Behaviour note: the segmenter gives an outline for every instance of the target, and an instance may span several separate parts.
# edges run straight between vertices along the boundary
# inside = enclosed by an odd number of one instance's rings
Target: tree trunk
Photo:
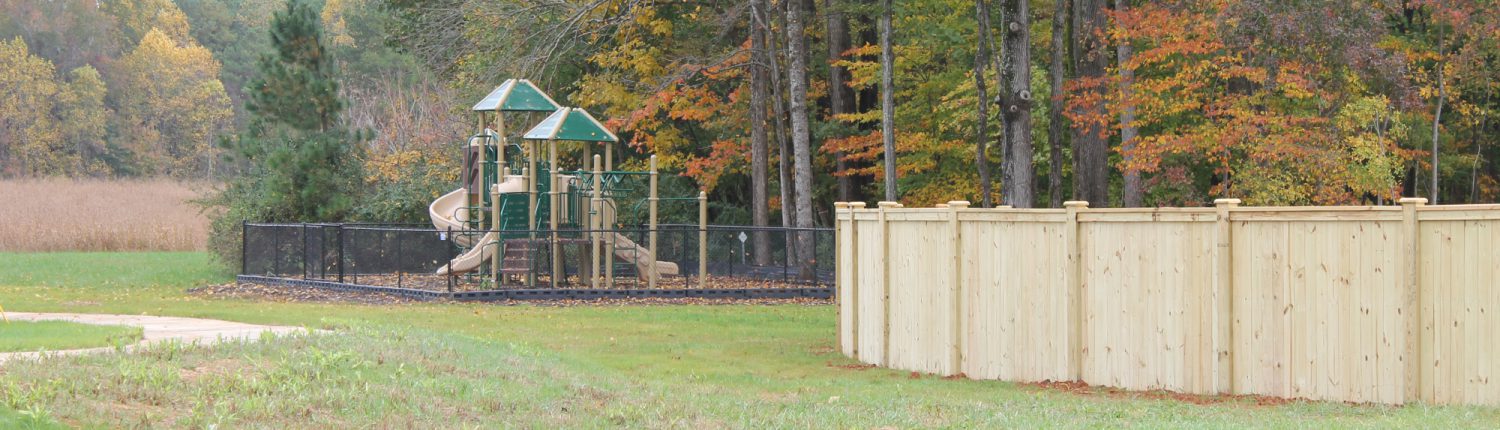
[[[768,177],[769,155],[766,112],[769,96],[769,66],[770,56],[767,52],[766,42],[766,23],[762,20],[766,6],[766,0],[751,0],[751,39],[752,61],[754,65],[751,69],[751,98],[750,102],[752,169],[752,222],[755,227],[765,227],[769,225]],[[770,246],[767,231],[757,229],[754,233],[753,248],[755,265],[764,266],[770,263]]]
[[[786,28],[788,40],[788,77],[790,116],[794,161],[794,171],[793,180],[796,200],[795,225],[800,228],[813,228],[811,152],[810,145],[810,132],[807,101],[807,54],[803,21],[804,10],[802,2],[794,0],[789,2]],[[814,265],[812,235],[806,231],[796,234],[796,246],[803,277],[811,276]]]
[[[1077,124],[1073,127],[1074,161],[1074,198],[1090,202],[1093,207],[1109,207],[1108,178],[1108,145],[1103,136],[1104,126],[1097,121],[1089,121],[1084,124]],[[1075,72],[1079,79],[1102,78],[1106,71],[1108,59],[1102,37],[1105,22],[1103,12],[1104,0],[1075,0],[1074,14]],[[1081,108],[1086,110],[1085,115],[1090,118],[1102,118],[1105,114],[1102,103]],[[1103,88],[1098,86],[1084,90],[1096,96],[1102,96]]]
[[[1133,167],[1134,152],[1138,130],[1135,125],[1135,108],[1132,101],[1133,69],[1126,66],[1132,56],[1132,46],[1128,43],[1120,43],[1117,47],[1117,61],[1119,65],[1121,101],[1121,148],[1123,167],[1123,207],[1140,207],[1143,203],[1143,193],[1140,172]],[[1124,13],[1128,7],[1128,0],[1115,0],[1116,13]]]
[[[1002,162],[1002,203],[1018,208],[1029,208],[1034,206],[1034,180],[1031,108],[1032,104],[1030,62],[1030,33],[1028,0],[1003,0],[1001,13],[1003,29],[1000,78],[1001,88],[997,97],[1003,119],[1004,155]]]
[[[1435,114],[1432,126],[1432,148],[1430,194],[1430,203],[1435,205],[1439,203],[1439,184],[1440,180],[1439,173],[1439,135],[1440,122],[1444,108],[1445,96],[1445,79],[1443,75],[1443,62],[1440,60],[1437,66],[1436,72],[1439,84]]]
[[[793,164],[791,158],[792,150],[789,142],[790,134],[787,130],[786,100],[781,89],[781,52],[776,38],[778,32],[770,31],[768,26],[767,36],[769,53],[773,54],[770,60],[772,82],[773,112],[776,117],[774,122],[778,151],[778,164],[780,200],[782,205],[782,227],[796,227],[794,216],[797,207],[791,171]],[[799,260],[792,236],[788,234],[783,237],[786,253],[785,265],[794,267]],[[767,10],[764,22],[769,26],[773,16],[784,21],[785,13],[770,14]]]
[[[977,47],[974,64],[974,75],[978,104],[977,109],[976,154],[975,158],[980,182],[980,207],[991,208],[992,185],[991,174],[987,154],[989,106],[990,102],[987,89],[986,65],[991,59],[991,29],[989,19],[990,13],[988,5],[984,0],[976,0],[976,15],[978,26]]]
[[[1066,46],[1064,42],[1067,30],[1067,12],[1070,0],[1056,0],[1052,24],[1050,76],[1049,119],[1049,191],[1050,207],[1061,207],[1063,201],[1062,184],[1062,151],[1065,122],[1066,118],[1062,116],[1066,67],[1064,61],[1066,57]]]
[[[1475,161],[1471,170],[1471,181],[1470,198],[1468,203],[1473,204],[1479,203],[1478,198],[1477,173],[1478,175],[1479,166],[1485,162],[1483,154],[1484,145],[1482,138],[1476,139],[1476,135],[1482,135],[1487,128],[1488,124],[1488,111],[1481,111],[1481,118],[1477,129],[1470,129],[1471,141],[1475,146]],[[1486,93],[1484,101],[1480,106],[1489,106],[1492,93]],[[1488,77],[1485,84],[1485,88],[1491,88],[1491,84]]]
[[[842,53],[850,48],[850,31],[846,17],[833,0],[825,0],[827,60],[830,62],[828,84],[828,92],[830,111],[832,117],[853,112],[853,97],[847,83],[849,74],[846,68],[831,64],[841,59]],[[843,152],[838,150],[834,154],[839,201],[852,201],[857,199],[852,178],[845,175],[848,165]],[[838,120],[830,117],[830,121]]]
[[[882,115],[881,123],[884,151],[885,201],[898,201],[896,154],[894,125],[893,74],[894,60],[892,44],[892,0],[882,0],[882,11],[880,19],[881,73],[880,91]]]

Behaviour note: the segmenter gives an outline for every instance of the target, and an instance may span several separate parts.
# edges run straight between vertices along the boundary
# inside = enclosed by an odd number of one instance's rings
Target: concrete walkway
[[[285,334],[304,330],[299,327],[258,325],[206,319],[131,315],[5,312],[10,321],[34,321],[53,320],[68,321],[88,324],[137,326],[143,329],[142,340],[126,347],[128,351],[162,341],[175,340],[187,343],[211,343],[223,340],[244,339],[255,339],[265,332]],[[55,355],[71,355],[114,351],[113,347],[94,348],[38,352],[18,352],[0,353],[0,366],[10,359],[27,358],[36,358]]]

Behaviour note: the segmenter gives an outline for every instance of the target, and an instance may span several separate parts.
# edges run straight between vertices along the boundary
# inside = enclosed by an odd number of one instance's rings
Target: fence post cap
[[[866,203],[862,201],[858,201],[856,202],[848,202],[847,204],[849,208],[854,209],[862,209],[866,207]]]
[[[1217,206],[1236,206],[1243,202],[1239,199],[1233,198],[1223,198],[1219,199],[1215,199],[1213,203]]]
[[[1404,205],[1425,205],[1429,200],[1425,198],[1415,197],[1406,197],[1398,200],[1399,204]]]
[[[848,202],[834,202],[833,206],[834,206],[835,209],[846,209],[850,207]]]
[[[1069,208],[1086,208],[1089,206],[1089,202],[1085,201],[1065,201],[1063,204],[1064,207]]]
[[[897,208],[902,207],[900,203],[892,201],[881,201],[877,204],[879,208]]]
[[[949,201],[947,204],[948,207],[956,209],[961,209],[968,208],[972,204],[968,201],[964,201],[960,200],[961,201]]]

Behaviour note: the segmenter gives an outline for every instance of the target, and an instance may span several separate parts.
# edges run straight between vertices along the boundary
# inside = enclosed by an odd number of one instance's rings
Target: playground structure
[[[707,224],[707,195],[661,196],[658,191],[659,174],[655,155],[644,160],[642,172],[616,168],[618,137],[585,110],[562,106],[526,79],[506,80],[470,109],[476,114],[476,131],[456,146],[463,163],[459,186],[428,203],[428,223],[273,223],[245,221],[241,228],[240,282],[399,295],[413,299],[490,300],[533,300],[634,298],[828,298],[833,296],[833,229]],[[697,223],[660,223],[661,204],[696,204]],[[791,255],[789,244],[796,235],[812,236],[815,264],[811,271]],[[764,258],[752,258],[746,240],[753,234],[769,239]],[[668,206],[669,218],[689,218],[692,211]]]
[[[619,138],[585,110],[562,106],[526,79],[506,80],[470,109],[477,114],[478,131],[464,143],[462,186],[434,200],[428,207],[433,226],[453,235],[453,243],[466,249],[436,272],[443,276],[478,275],[500,286],[513,279],[529,288],[537,286],[539,262],[546,261],[545,281],[555,288],[566,279],[563,261],[566,248],[574,247],[585,262],[577,274],[595,288],[613,286],[617,263],[621,263],[654,289],[661,276],[679,276],[678,264],[657,260],[658,203],[663,200],[696,200],[699,205],[699,235],[706,235],[706,195],[700,192],[696,197],[662,199],[657,193],[658,174],[655,156],[650,157],[648,172],[615,170],[613,157]],[[621,186],[631,177],[648,177],[649,196],[648,243],[643,247],[616,230]],[[551,113],[521,136],[521,143],[513,143],[507,131],[506,113],[530,116],[541,111]],[[706,241],[700,237],[699,273],[707,273]],[[573,162],[592,169],[563,170],[563,162]]]

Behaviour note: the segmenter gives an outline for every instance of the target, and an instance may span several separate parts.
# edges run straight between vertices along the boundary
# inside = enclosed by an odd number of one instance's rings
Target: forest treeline
[[[1441,203],[1494,202],[1500,192],[1496,123],[1500,6],[1488,1],[1368,0],[1187,0],[1156,2],[1117,0],[750,0],[723,2],[624,0],[329,0],[315,3],[348,105],[340,119],[352,129],[374,132],[363,161],[368,200],[391,206],[364,215],[420,218],[421,198],[455,176],[453,144],[474,130],[464,108],[505,78],[526,76],[557,97],[604,118],[628,144],[619,157],[626,168],[641,168],[646,154],[658,154],[665,169],[687,177],[672,187],[707,189],[720,222],[808,225],[827,223],[832,200],[871,201],[893,197],[913,206],[966,198],[980,204],[1049,207],[1076,198],[1101,206],[1199,206],[1225,196],[1260,205],[1388,203],[1401,196],[1423,196]],[[168,0],[0,0],[0,68],[0,175],[171,176],[217,178],[242,172],[217,141],[245,131],[244,88],[269,44],[266,24],[283,0],[174,1]]]
[[[258,59],[272,49],[268,31],[272,15],[286,6],[285,0],[176,1],[170,0],[0,0],[0,169],[0,176],[138,177],[159,176],[219,181],[245,171],[221,142],[239,136],[248,126],[246,86],[255,76]],[[375,139],[368,141],[370,178],[376,195],[406,186],[408,176],[434,176],[436,180],[449,180],[457,174],[421,167],[429,162],[457,165],[436,152],[470,132],[451,89],[415,57],[387,44],[386,29],[393,21],[376,0],[329,0],[316,3],[348,108],[342,112],[342,121],[355,129],[379,130]]]
[[[1495,122],[1500,5],[1484,1],[1076,0],[749,0],[732,2],[445,0],[434,2],[390,0],[399,23],[391,36],[461,87],[523,74],[569,95],[569,101],[603,114],[634,147],[653,152],[709,190],[714,201],[741,202],[758,221],[781,210],[786,225],[826,224],[831,201],[899,200],[913,206],[959,199],[1021,207],[1057,207],[1066,199],[1089,200],[1093,206],[1199,206],[1230,196],[1254,205],[1387,204],[1402,196],[1425,196],[1438,203],[1494,202],[1500,191]]]

